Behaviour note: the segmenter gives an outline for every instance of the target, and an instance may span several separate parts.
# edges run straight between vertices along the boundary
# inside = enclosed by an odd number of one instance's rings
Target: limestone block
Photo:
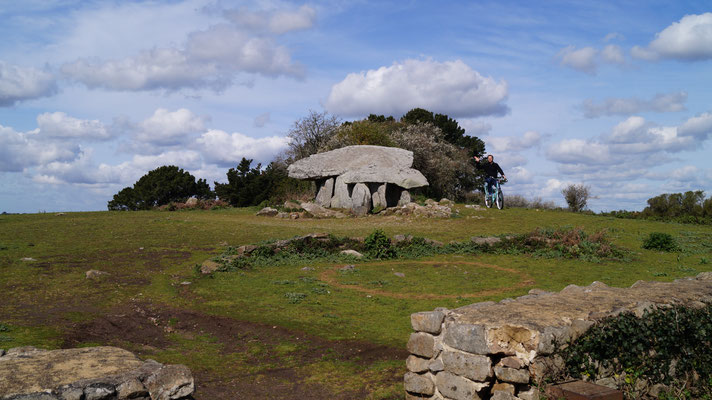
[[[133,399],[140,397],[147,397],[149,393],[139,379],[131,379],[119,384],[116,388],[116,392],[118,400],[122,400]]]
[[[489,348],[486,339],[485,326],[477,324],[453,324],[446,327],[444,334],[444,343],[456,349],[471,353],[484,355],[489,354]]]
[[[430,312],[420,312],[411,314],[411,324],[414,330],[417,331],[439,334],[441,330],[441,326],[445,316],[444,312],[438,311],[434,311]]]
[[[400,195],[397,204],[397,206],[403,206],[408,204],[411,203],[411,198],[410,194],[407,190],[403,190]]]
[[[517,395],[518,398],[522,400],[539,400],[541,396],[540,395],[539,390],[535,387],[531,387],[524,390],[520,390],[518,394]]]
[[[97,384],[92,384],[84,388],[84,396],[85,400],[105,400],[110,398],[114,396],[116,392],[114,386],[104,383],[95,383]]]
[[[429,370],[430,359],[423,358],[411,355],[407,358],[406,363],[407,369],[412,372],[419,373]]]
[[[500,366],[495,366],[494,371],[497,378],[501,381],[513,383],[522,383],[524,384],[529,383],[530,377],[529,371],[526,369],[518,369],[508,368]]]
[[[335,181],[334,186],[334,190],[332,199],[330,207],[335,208],[351,208],[351,201],[347,184],[344,181],[342,176],[338,176]]]
[[[441,356],[444,364],[444,370],[476,381],[483,381],[492,376],[491,358],[483,355],[477,355],[459,352],[448,351],[444,351]]]
[[[467,379],[445,371],[436,374],[436,386],[440,393],[446,397],[455,400],[465,400],[480,399],[479,392],[490,384],[484,383],[477,383]]]
[[[167,365],[162,367],[157,371],[146,379],[144,383],[149,392],[152,400],[173,400],[188,396],[194,392],[194,381],[189,369],[183,365]]]
[[[355,215],[360,216],[366,215],[370,211],[372,207],[372,203],[371,194],[368,186],[362,183],[357,183],[354,187],[352,192],[351,201],[351,208]]]
[[[509,357],[505,357],[499,361],[497,365],[509,368],[519,369],[524,367],[526,366],[523,360],[515,356],[507,356]]]
[[[387,183],[384,183],[377,186],[376,190],[372,194],[372,205],[374,209],[380,208],[382,209],[387,207],[386,191]]]
[[[84,397],[84,392],[82,388],[68,385],[57,390],[59,394],[59,400],[82,400]],[[124,399],[119,399],[122,400]]]
[[[441,358],[438,358],[434,360],[431,360],[428,366],[428,367],[432,372],[436,372],[443,371],[444,369],[444,364]],[[437,349],[437,344],[436,347]]]
[[[570,327],[566,326],[562,326],[552,327],[550,326],[545,328],[543,332],[539,336],[539,342],[537,348],[537,353],[540,355],[548,355],[553,353],[559,345],[566,343],[570,339],[571,335]]]
[[[509,393],[505,391],[497,391],[492,395],[491,400],[518,400],[518,398],[512,394]]]
[[[329,178],[325,180],[320,182],[319,181],[317,196],[316,195],[315,203],[320,205],[324,207],[330,207],[333,194],[334,184],[334,178]]]
[[[433,358],[435,355],[435,337],[427,333],[421,332],[411,333],[409,340],[407,344],[407,349],[410,353],[424,357],[429,358]]]
[[[411,372],[407,372],[404,377],[404,387],[406,391],[413,393],[428,395],[433,395],[435,390],[435,385],[429,373],[422,375]]]
[[[509,383],[497,382],[492,386],[491,393],[495,394],[497,392],[505,392],[511,395],[515,395],[515,386]]]

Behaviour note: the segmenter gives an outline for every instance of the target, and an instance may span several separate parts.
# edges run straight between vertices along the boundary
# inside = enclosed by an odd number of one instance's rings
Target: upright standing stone
[[[409,191],[405,190],[403,190],[400,195],[400,197],[397,205],[400,206],[406,205],[407,204],[411,202],[411,197]]]
[[[351,208],[351,199],[349,195],[348,187],[341,176],[338,176],[335,181],[334,188],[334,194],[331,200],[331,208]]]
[[[328,178],[320,184],[317,195],[315,201],[318,204],[324,207],[330,207],[333,193],[334,185],[334,178]]]
[[[351,207],[355,215],[360,216],[366,215],[371,208],[372,201],[371,196],[370,189],[369,191],[368,186],[362,183],[357,183],[354,187],[351,198],[352,202]]]
[[[387,183],[383,183],[378,186],[376,191],[373,192],[372,197],[372,204],[374,209],[382,209],[387,207],[387,203],[386,194]]]

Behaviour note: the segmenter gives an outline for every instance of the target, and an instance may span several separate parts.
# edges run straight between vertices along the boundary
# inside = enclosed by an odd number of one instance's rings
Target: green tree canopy
[[[215,197],[205,179],[196,180],[192,174],[176,166],[162,166],[149,172],[138,180],[132,187],[127,187],[118,192],[108,204],[108,210],[144,210],[174,202],[184,202],[190,197],[195,196],[201,199],[210,199]]]

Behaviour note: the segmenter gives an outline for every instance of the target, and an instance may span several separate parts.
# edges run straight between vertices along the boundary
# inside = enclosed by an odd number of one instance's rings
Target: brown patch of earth
[[[189,340],[200,335],[207,335],[217,340],[221,347],[221,356],[225,356],[226,365],[219,365],[219,371],[205,367],[188,365],[193,372],[196,383],[195,400],[210,399],[354,399],[367,398],[369,394],[365,387],[358,391],[336,391],[322,384],[305,382],[304,371],[309,371],[309,365],[327,360],[342,361],[365,367],[379,361],[390,360],[404,360],[409,355],[405,349],[399,349],[357,341],[331,341],[296,331],[192,311],[176,309],[168,306],[143,302],[133,302],[118,307],[106,314],[89,322],[75,325],[65,336],[63,347],[75,347],[84,343],[98,343],[126,348],[135,352],[142,358],[150,358],[176,346],[171,337],[179,336]],[[380,378],[379,383],[398,384],[402,379],[402,371]],[[286,354],[277,350],[277,345],[288,346],[293,350]],[[237,356],[240,361],[236,362],[233,356]],[[261,350],[254,353],[255,346]]]

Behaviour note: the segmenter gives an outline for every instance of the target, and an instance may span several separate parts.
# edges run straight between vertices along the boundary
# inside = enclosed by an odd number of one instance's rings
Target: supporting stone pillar
[[[334,188],[334,178],[329,178],[321,182],[318,183],[318,192],[315,201],[318,204],[324,207],[330,207]]]
[[[333,196],[331,200],[331,208],[351,208],[351,198],[349,195],[348,185],[344,181],[342,176],[338,176],[335,181],[334,188],[334,192]]]
[[[357,183],[354,187],[352,192],[351,201],[351,208],[356,216],[361,216],[366,215],[370,211],[372,207],[372,199],[370,191],[367,185],[362,183]]]

